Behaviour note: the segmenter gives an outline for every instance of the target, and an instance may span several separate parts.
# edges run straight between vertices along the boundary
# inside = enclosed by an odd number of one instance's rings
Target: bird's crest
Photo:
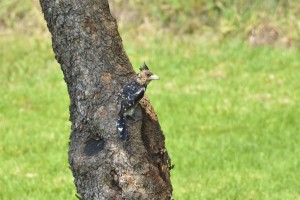
[[[139,67],[140,71],[146,70],[149,70],[145,62],[144,63],[142,67],[141,65],[140,69]]]

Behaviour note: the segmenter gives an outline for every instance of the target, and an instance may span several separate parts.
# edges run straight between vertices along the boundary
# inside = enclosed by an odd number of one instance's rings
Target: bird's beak
[[[148,79],[153,80],[159,80],[159,77],[156,75],[155,74],[151,75]]]

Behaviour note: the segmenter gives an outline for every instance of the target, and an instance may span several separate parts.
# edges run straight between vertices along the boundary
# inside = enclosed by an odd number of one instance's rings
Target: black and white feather
[[[140,69],[140,73],[138,73],[132,81],[124,86],[121,90],[119,94],[119,96],[120,110],[118,114],[117,127],[118,130],[123,141],[127,141],[130,139],[129,138],[126,126],[126,116],[132,116],[134,112],[134,110],[137,106],[139,102],[143,97],[145,93],[147,86],[150,82],[151,80],[155,80],[159,79],[159,77],[155,75],[150,71],[145,63],[144,64]]]

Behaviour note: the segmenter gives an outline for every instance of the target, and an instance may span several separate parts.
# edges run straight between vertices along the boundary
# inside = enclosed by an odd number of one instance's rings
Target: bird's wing
[[[127,111],[134,107],[143,97],[145,92],[145,87],[131,88],[133,87],[124,87],[122,93],[122,97],[121,106],[119,114],[123,114]]]

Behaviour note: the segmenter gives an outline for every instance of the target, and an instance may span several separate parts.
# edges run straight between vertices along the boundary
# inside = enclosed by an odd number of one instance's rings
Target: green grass
[[[66,87],[63,77],[58,65],[54,60],[49,40],[35,39],[31,37],[6,37],[0,38],[1,49],[0,54],[1,61],[0,86],[0,130],[1,134],[0,147],[0,161],[1,165],[0,174],[0,199],[70,199],[75,193],[70,170],[67,162],[68,142],[70,127],[68,120],[68,99]]]
[[[300,5],[295,1],[288,1],[288,7],[281,2],[276,5],[275,0],[270,0],[263,4],[255,0],[253,5],[241,4],[236,0],[227,1],[216,1],[217,7],[221,8],[220,24],[211,31],[195,24],[198,9],[211,10],[207,15],[211,20],[215,20],[214,10],[216,5],[202,1],[192,0],[183,5],[181,1],[167,1],[168,7],[156,7],[148,2],[144,4],[140,2],[137,8],[150,15],[151,20],[162,19],[163,26],[176,25],[170,32],[163,32],[160,27],[131,27],[130,31],[123,23],[121,31],[126,50],[136,70],[145,61],[162,80],[151,83],[147,93],[158,115],[160,123],[166,137],[166,144],[174,166],[171,176],[176,200],[200,199],[223,200],[277,200],[281,199],[296,200],[300,199],[300,125],[299,121],[300,111],[300,82],[299,49],[293,44],[291,48],[275,47],[249,48],[245,42],[245,30],[259,21],[261,15],[273,22],[293,38],[299,38],[299,26],[297,9]],[[54,59],[49,38],[37,36],[45,26],[41,24],[40,13],[32,7],[32,1],[26,0],[22,5],[14,1],[3,0],[0,4],[0,25],[11,34],[0,35],[0,164],[0,199],[6,200],[17,199],[75,199],[75,189],[67,158],[70,127],[67,89],[59,66]],[[235,33],[233,37],[227,37],[211,41],[208,35],[219,32],[226,25]],[[189,22],[200,30],[186,35],[174,36],[172,30],[185,29],[182,25],[188,26]],[[277,8],[274,15],[265,14],[272,8]],[[173,18],[174,10],[179,11],[179,18]],[[155,3],[162,4],[163,0],[159,0]],[[32,27],[39,27],[35,31]]]
[[[175,48],[170,45],[172,41],[167,41],[163,44],[157,43],[152,47],[156,52],[145,50],[144,54],[148,55],[155,71],[161,76],[161,81],[151,85],[148,94],[157,112],[167,140],[167,146],[175,168],[172,172],[175,199],[300,199],[300,171],[299,145],[300,141],[300,126],[297,120],[300,114],[299,102],[300,98],[300,93],[297,89],[300,85],[299,77],[298,50],[294,49],[249,48],[239,41],[232,41],[217,46],[198,44],[190,40],[179,42]]]
[[[165,134],[168,149],[175,167],[172,171],[172,178],[175,199],[300,199],[300,170],[300,147],[300,125],[298,121],[300,114],[299,70],[297,49],[263,48],[250,48],[238,39],[218,44],[202,43],[196,36],[185,38],[152,38],[144,47],[139,39],[134,42],[127,42],[125,37],[126,50],[136,68],[145,60],[161,80],[150,84],[147,92],[156,111]],[[0,172],[0,199],[74,199],[75,191],[67,160],[68,142],[70,127],[68,120],[68,98],[67,91],[60,68],[53,58],[50,41],[28,37],[11,37],[1,38],[0,43],[6,48],[1,52],[0,127],[1,136],[0,147],[0,160],[2,164]]]

